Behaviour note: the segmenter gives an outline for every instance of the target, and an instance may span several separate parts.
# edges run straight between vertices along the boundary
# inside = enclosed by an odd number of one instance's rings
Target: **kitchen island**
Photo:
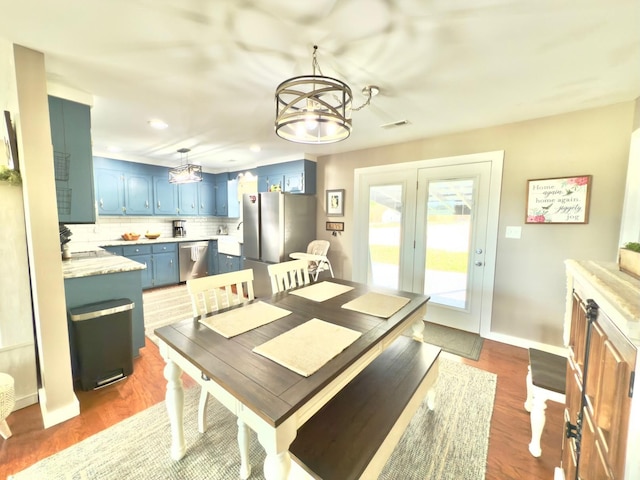
[[[132,357],[139,357],[139,349],[145,346],[144,331],[144,319],[142,294],[141,273],[146,267],[139,263],[124,257],[117,256],[100,249],[83,252],[73,252],[71,258],[62,261],[67,311],[81,306],[115,299],[126,298],[132,301],[134,305],[132,312]],[[74,379],[78,378],[79,366],[73,322],[68,318],[72,368]]]

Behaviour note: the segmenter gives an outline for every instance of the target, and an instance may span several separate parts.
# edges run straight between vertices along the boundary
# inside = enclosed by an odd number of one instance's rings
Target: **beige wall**
[[[565,290],[564,260],[568,258],[615,261],[617,250],[631,133],[634,120],[635,102],[627,102],[606,107],[378,148],[318,158],[318,192],[322,199],[319,203],[318,236],[332,241],[329,256],[338,277],[351,279],[352,269],[354,168],[430,159],[449,156],[499,150],[505,151],[499,226],[492,333],[558,346],[562,345],[562,332]],[[526,183],[528,179],[568,176],[593,175],[589,221],[587,225],[525,225],[524,220],[526,201]],[[324,215],[324,190],[328,189],[346,189],[344,219]],[[345,221],[345,232],[335,238],[325,231],[326,220]],[[522,226],[522,239],[505,239],[505,226]]]

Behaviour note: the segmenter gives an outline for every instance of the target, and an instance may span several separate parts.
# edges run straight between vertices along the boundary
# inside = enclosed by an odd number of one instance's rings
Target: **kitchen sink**
[[[237,239],[232,237],[227,238],[227,237],[222,238],[218,237],[218,252],[223,254],[235,256],[241,256],[241,245]]]

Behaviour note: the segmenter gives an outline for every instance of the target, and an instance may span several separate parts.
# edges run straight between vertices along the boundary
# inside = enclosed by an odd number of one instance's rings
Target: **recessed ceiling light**
[[[159,119],[153,119],[148,121],[149,124],[152,128],[160,130],[166,129],[169,125],[167,123]]]
[[[261,149],[260,145],[255,144],[250,146],[250,151],[257,153],[261,151]]]

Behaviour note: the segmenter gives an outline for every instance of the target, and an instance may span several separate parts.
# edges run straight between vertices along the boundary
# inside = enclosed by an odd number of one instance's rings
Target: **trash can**
[[[114,299],[73,308],[69,310],[69,315],[73,325],[81,388],[86,391],[103,387],[125,378],[133,373],[132,336],[132,311],[135,304],[129,299]]]

